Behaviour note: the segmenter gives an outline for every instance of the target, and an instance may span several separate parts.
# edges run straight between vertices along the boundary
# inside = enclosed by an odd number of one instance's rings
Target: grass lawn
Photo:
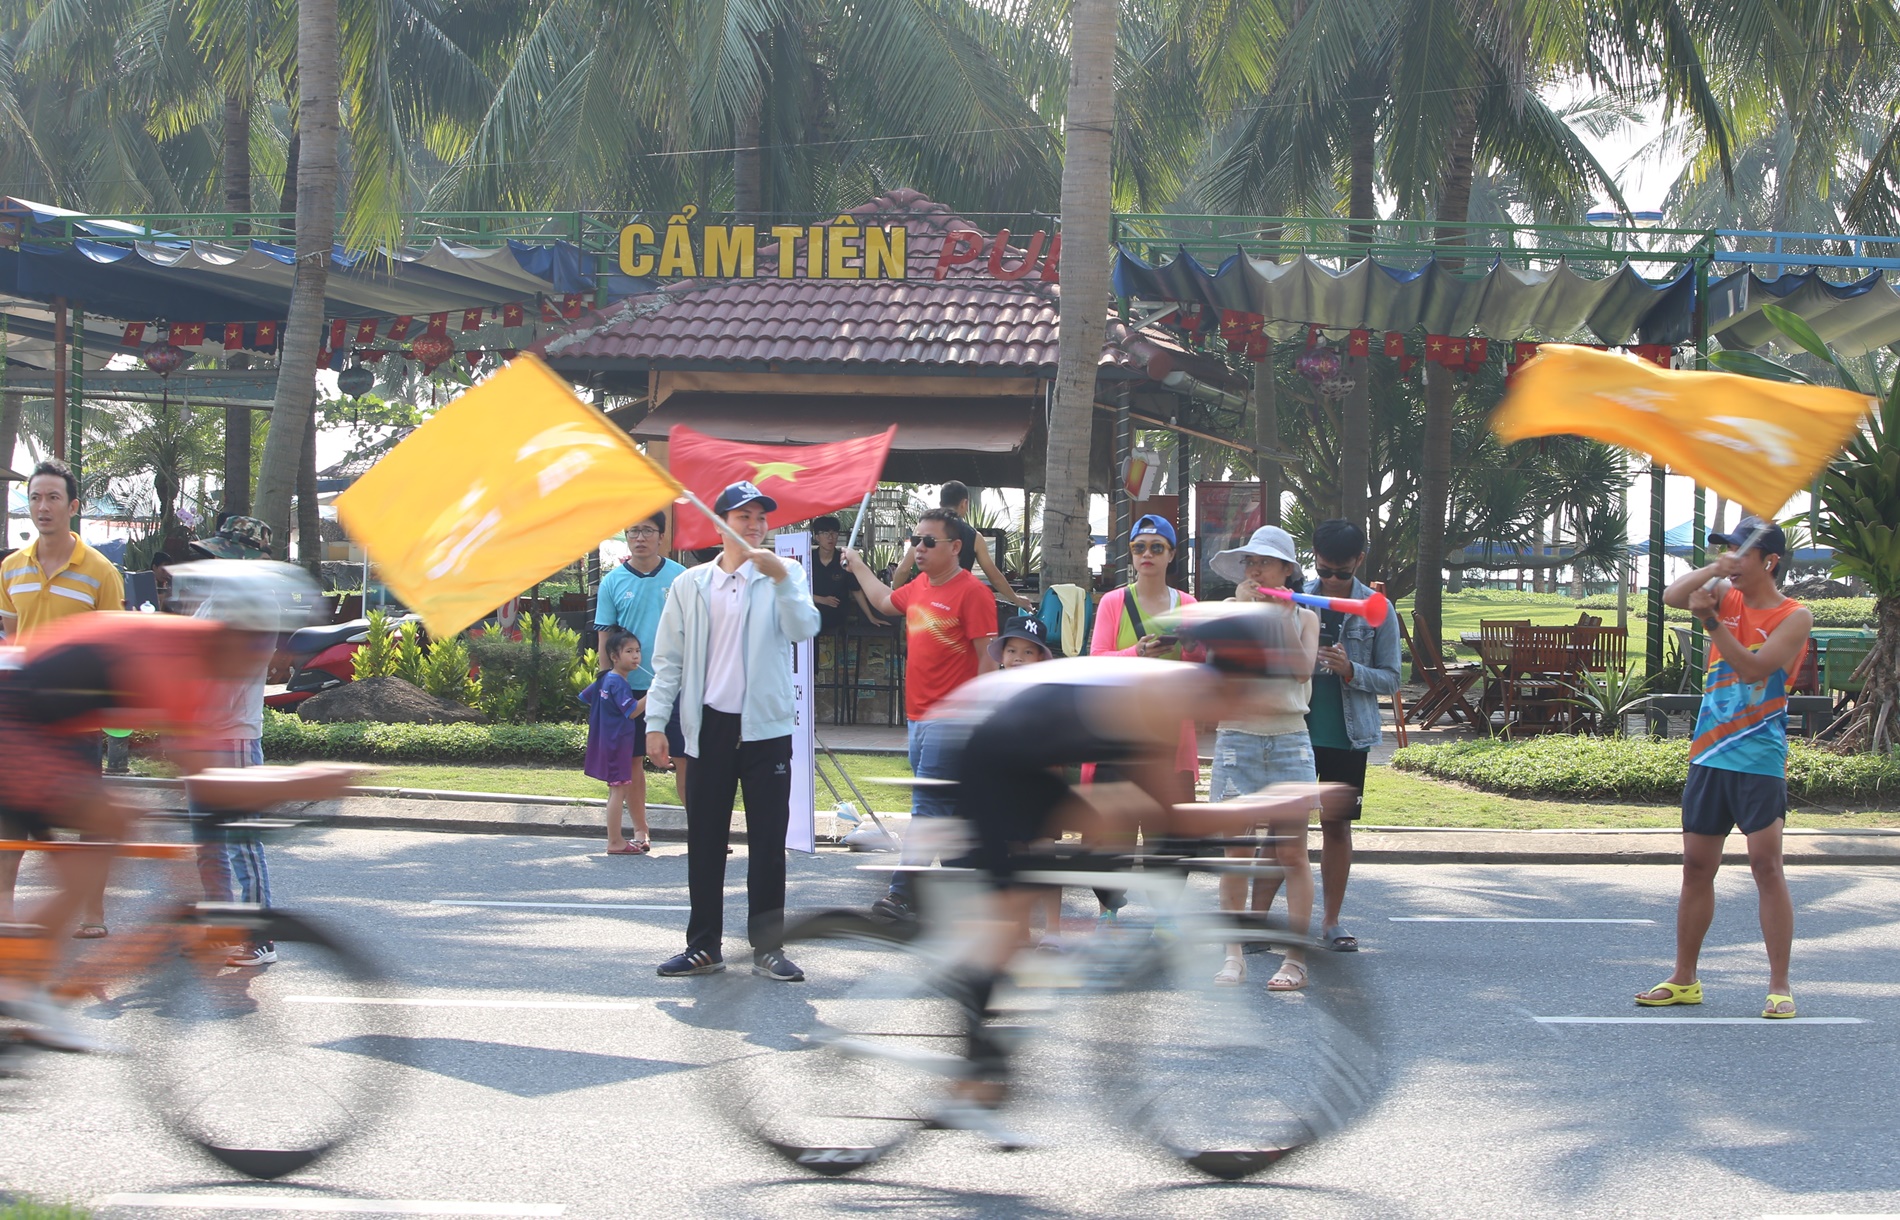
[[[1677,806],[1539,800],[1507,797],[1379,765],[1368,769],[1365,822],[1375,825],[1523,829],[1679,827]],[[403,764],[379,768],[365,781],[371,786],[605,799],[606,786],[575,769],[525,766]],[[909,777],[910,769],[901,755],[844,754],[840,756],[873,808],[880,812],[908,812],[909,789],[872,782],[879,778]],[[1900,827],[1900,810],[1839,810],[1800,806],[1790,815],[1789,826],[1825,828]],[[655,804],[679,804],[672,775],[648,775],[648,800]],[[134,771],[141,774],[170,774],[169,767],[135,759]],[[856,801],[825,760],[821,765],[845,799]],[[817,786],[819,811],[828,811],[834,802],[821,780]]]
[[[1551,604],[1542,598],[1520,602],[1501,600],[1496,592],[1479,595],[1467,593],[1444,594],[1442,636],[1455,650],[1458,660],[1475,660],[1477,655],[1475,647],[1460,643],[1461,633],[1479,631],[1481,620],[1528,620],[1535,625],[1574,625],[1582,610],[1569,604]],[[1646,594],[1631,597],[1627,626],[1629,633],[1627,655],[1632,662],[1641,662],[1647,642]],[[1412,599],[1408,597],[1396,603],[1395,612],[1401,616],[1408,632],[1412,626]],[[1588,613],[1599,616],[1608,627],[1616,625],[1616,610],[1612,608],[1591,608]]]

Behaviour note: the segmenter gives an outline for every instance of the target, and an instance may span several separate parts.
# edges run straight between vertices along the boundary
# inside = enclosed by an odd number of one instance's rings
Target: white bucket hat
[[[1263,526],[1255,530],[1245,545],[1220,551],[1214,555],[1209,565],[1214,572],[1237,583],[1246,578],[1244,556],[1260,556],[1282,559],[1298,568],[1300,564],[1291,535],[1283,529],[1273,526]]]

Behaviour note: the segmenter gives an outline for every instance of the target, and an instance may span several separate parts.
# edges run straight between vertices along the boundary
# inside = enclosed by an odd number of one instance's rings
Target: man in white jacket
[[[801,569],[763,547],[776,503],[748,481],[727,486],[713,507],[745,543],[727,539],[717,560],[688,570],[674,580],[656,630],[653,683],[648,693],[647,723],[662,726],[679,707],[685,755],[692,760],[682,794],[687,816],[689,915],[686,949],[657,967],[664,978],[724,971],[722,943],[725,872],[735,794],[743,787],[750,854],[747,876],[753,973],[778,981],[801,982],[805,976],[781,951],[786,878],[784,842],[789,818],[794,711],[790,647],[817,634],[821,621]],[[670,760],[665,732],[649,732],[646,753],[661,767]]]

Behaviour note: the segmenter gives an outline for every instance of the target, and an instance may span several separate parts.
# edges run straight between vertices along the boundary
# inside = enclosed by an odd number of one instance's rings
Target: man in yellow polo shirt
[[[70,529],[78,506],[78,484],[71,468],[62,461],[48,460],[35,465],[28,479],[28,510],[38,536],[25,547],[0,560],[0,632],[4,632],[6,644],[17,646],[38,627],[68,616],[96,610],[123,610],[123,580],[113,563],[87,545]],[[21,858],[18,852],[0,852],[0,919],[11,919],[12,899]],[[103,893],[89,896],[78,937],[91,938],[107,935],[102,912]],[[0,809],[0,838],[13,836]],[[97,740],[88,744],[97,760]]]
[[[38,627],[70,615],[95,610],[123,610],[123,580],[114,565],[71,531],[73,515],[78,511],[78,483],[69,466],[50,459],[37,464],[28,479],[28,510],[38,535],[30,544],[0,561],[0,627],[10,644],[18,645]]]

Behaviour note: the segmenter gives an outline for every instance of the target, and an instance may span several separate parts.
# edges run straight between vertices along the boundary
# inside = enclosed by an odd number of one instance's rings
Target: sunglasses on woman
[[[1145,543],[1138,542],[1130,545],[1129,550],[1132,555],[1153,555],[1164,556],[1169,553],[1170,547],[1164,542]]]

